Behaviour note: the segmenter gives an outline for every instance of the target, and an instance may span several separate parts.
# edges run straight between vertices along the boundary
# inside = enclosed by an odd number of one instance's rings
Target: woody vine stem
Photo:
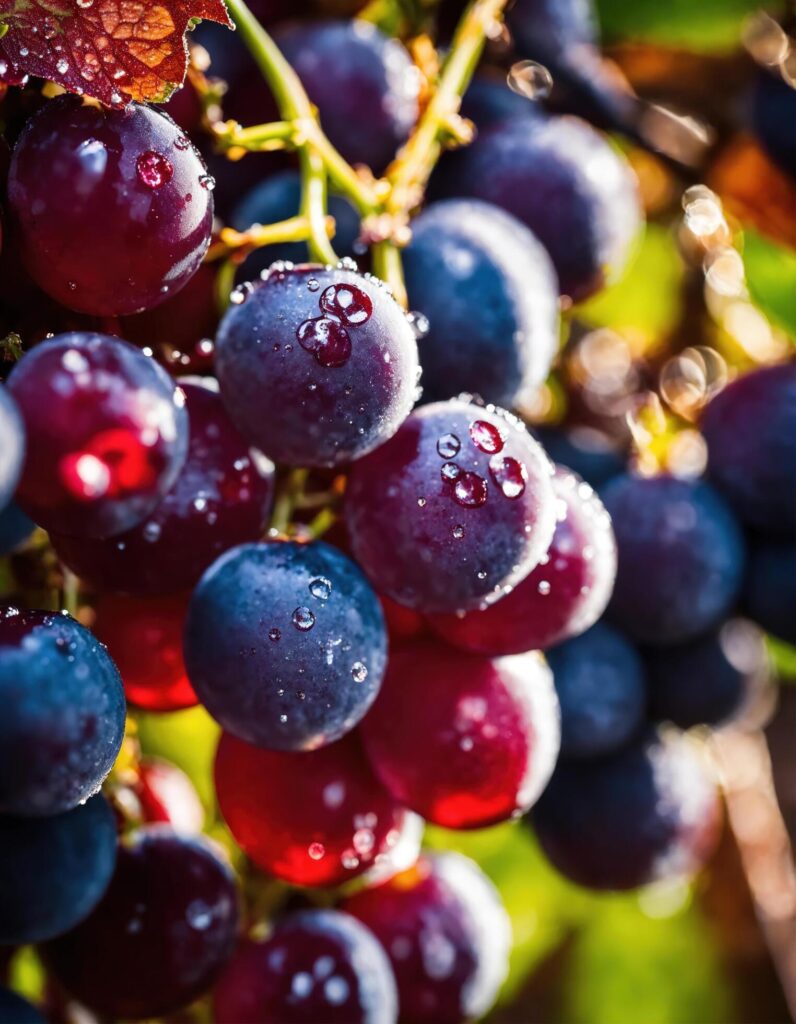
[[[469,127],[459,116],[460,100],[471,79],[488,38],[500,24],[507,0],[472,0],[462,16],[436,83],[431,83],[428,101],[413,133],[381,180],[376,180],[366,171],[357,171],[341,156],[322,131],[317,114],[294,70],[242,0],[227,0],[228,7],[242,38],[272,90],[282,120],[247,128],[230,121],[213,126],[219,147],[235,159],[247,152],[292,148],[299,153],[301,177],[301,203],[298,216],[271,226],[255,226],[248,232],[223,231],[220,245],[212,248],[210,258],[246,253],[257,246],[282,241],[307,241],[311,259],[333,264],[339,261],[330,239],[334,223],[327,215],[327,191],[330,184],[353,204],[362,218],[362,236],[371,246],[374,273],[390,286],[397,300],[406,308],[407,300],[402,271],[401,246],[407,242],[409,218],[421,201],[429,178],[445,144],[469,141]]]

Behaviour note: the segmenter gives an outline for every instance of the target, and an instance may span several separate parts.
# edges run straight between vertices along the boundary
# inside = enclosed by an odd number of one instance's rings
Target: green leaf
[[[776,12],[783,7],[782,3],[762,0],[676,0],[597,0],[598,14],[605,41],[638,40],[706,52],[727,51],[739,47],[743,22],[750,13],[763,8]]]
[[[796,251],[769,239],[751,230],[746,230],[744,234],[743,253],[747,283],[752,300],[774,325],[782,329],[796,342]]]
[[[636,354],[641,354],[651,349],[676,327],[682,315],[682,286],[684,266],[671,231],[657,224],[648,224],[644,233],[639,240],[635,257],[620,280],[595,297],[575,308],[575,317],[592,327],[608,327],[625,337]]]

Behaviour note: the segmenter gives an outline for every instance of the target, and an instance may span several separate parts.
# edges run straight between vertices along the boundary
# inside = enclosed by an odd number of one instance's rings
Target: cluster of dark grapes
[[[560,429],[533,434],[510,410],[546,379],[559,347],[561,296],[577,301],[595,293],[623,266],[642,216],[633,174],[626,160],[586,121],[541,110],[497,81],[482,77],[466,93],[464,111],[480,129],[475,144],[442,159],[403,256],[411,317],[368,269],[357,215],[343,197],[330,197],[343,261],[335,267],[307,263],[303,242],[255,252],[218,326],[215,322],[215,265],[202,263],[214,225],[214,181],[191,138],[199,123],[187,89],[171,103],[183,127],[153,107],[108,110],[70,96],[22,101],[12,90],[0,108],[13,149],[4,179],[3,328],[20,332],[26,349],[0,388],[0,553],[38,544],[85,601],[78,617],[6,602],[0,611],[0,945],[38,945],[55,1015],[72,998],[106,1020],[170,1015],[211,990],[215,1021],[461,1022],[486,1013],[504,980],[512,938],[498,894],[477,865],[458,854],[419,852],[423,820],[455,831],[521,818],[561,873],[587,888],[621,890],[696,871],[711,853],[720,826],[717,787],[688,728],[722,723],[741,712],[762,672],[760,637],[741,614],[788,643],[796,643],[796,363],[764,368],[732,382],[709,403],[701,423],[709,454],[706,479],[638,475],[620,459],[583,451]],[[365,22],[346,20],[283,27],[275,33],[343,157],[383,172],[418,116],[418,80],[406,49]],[[155,713],[203,705],[223,729],[214,764],[218,808],[249,868],[304,890],[282,905],[268,929],[246,904],[223,850],[202,834],[202,811],[188,781],[171,765],[143,759],[128,779],[120,768],[127,704]],[[602,79],[593,30],[569,4],[518,0],[509,20],[521,55],[551,63],[572,101],[598,125],[632,133],[630,100]],[[241,200],[239,178],[219,182],[217,214],[240,229],[297,215],[299,172],[276,158],[241,162],[261,178]],[[248,121],[264,121],[274,103],[215,29],[201,37],[229,81],[229,112]],[[296,501],[292,529],[268,529],[272,511],[291,499],[297,474],[342,512],[322,541]],[[0,1021],[41,1020],[36,1010],[0,989]],[[592,64],[569,61],[561,37]]]

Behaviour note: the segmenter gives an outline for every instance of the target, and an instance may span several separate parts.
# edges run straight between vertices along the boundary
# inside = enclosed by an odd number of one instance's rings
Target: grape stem
[[[310,224],[306,217],[301,215],[268,225],[254,224],[246,232],[239,232],[232,228],[223,228],[217,241],[209,248],[205,260],[210,262],[236,254],[239,261],[250,252],[263,246],[282,243],[306,241],[310,235]],[[327,235],[333,234],[334,224],[333,218],[326,218],[324,230]]]
[[[381,182],[350,166],[323,133],[317,115],[295,71],[242,0],[227,0],[228,8],[243,39],[272,90],[283,121],[243,129],[233,121],[214,126],[221,148],[227,151],[288,147],[299,149],[302,187],[300,214],[308,226],[307,240],[311,257],[324,263],[337,263],[337,257],[329,241],[327,226],[328,183],[352,202],[364,220],[364,232],[373,247],[373,271],[390,286],[397,300],[406,308],[407,302],[400,249],[409,239],[408,223],[412,211],[420,204],[429,179],[446,141],[468,141],[466,125],[458,116],[461,100],[494,27],[499,25],[508,0],[472,0],[462,15],[437,85],[415,129]]]

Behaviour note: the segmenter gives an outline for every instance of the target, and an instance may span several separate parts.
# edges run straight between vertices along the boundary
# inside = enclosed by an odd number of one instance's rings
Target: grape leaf
[[[206,19],[232,25],[223,0],[0,0],[0,51],[0,81],[10,81],[27,74],[51,80],[71,92],[92,97],[110,106],[124,106],[132,100],[162,102],[183,82],[187,64],[187,47],[184,36],[195,19]]]

